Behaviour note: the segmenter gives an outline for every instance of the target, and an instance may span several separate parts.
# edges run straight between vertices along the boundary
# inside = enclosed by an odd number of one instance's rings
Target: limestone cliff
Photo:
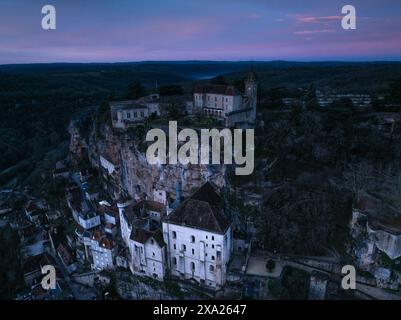
[[[163,189],[175,199],[176,188],[177,182],[181,181],[183,195],[186,196],[205,182],[209,180],[222,187],[224,183],[224,167],[215,165],[211,166],[203,165],[151,165],[148,163],[145,155],[146,149],[143,145],[144,141],[138,140],[135,130],[139,131],[139,128],[134,128],[129,132],[117,131],[108,124],[98,124],[95,119],[86,134],[82,133],[83,130],[79,128],[80,124],[76,121],[70,122],[69,131],[71,137],[70,144],[71,162],[78,163],[87,159],[93,167],[101,169],[100,160],[100,156],[104,157],[114,165],[116,169],[111,180],[114,185],[114,196],[117,196],[117,191],[120,185],[132,198],[139,198],[145,195],[152,196],[154,189]]]

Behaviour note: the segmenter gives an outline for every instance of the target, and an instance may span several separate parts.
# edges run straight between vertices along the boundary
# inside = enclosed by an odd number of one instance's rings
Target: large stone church
[[[194,113],[209,115],[224,120],[226,126],[231,127],[247,127],[254,126],[256,121],[257,97],[257,81],[254,72],[250,72],[247,76],[244,84],[245,86],[243,93],[237,90],[234,86],[228,85],[207,85],[197,86],[194,91],[193,99]]]

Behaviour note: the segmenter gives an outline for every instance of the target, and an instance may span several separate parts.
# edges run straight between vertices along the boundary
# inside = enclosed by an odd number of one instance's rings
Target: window
[[[175,239],[176,239],[176,235],[177,236],[175,231],[173,231],[172,234],[172,238]]]
[[[192,255],[194,255],[195,254],[195,250],[193,248],[192,250]]]
[[[215,256],[213,256],[215,255],[211,256],[211,260],[215,261],[213,260],[215,260]]]
[[[212,244],[212,248],[213,250],[215,246],[213,245],[215,244]]]
[[[214,266],[212,265],[209,266],[209,271],[212,272],[214,272]]]
[[[173,245],[174,249],[175,251],[176,249],[176,244]]]
[[[206,239],[208,239],[208,235],[206,235]]]
[[[134,112],[134,118],[137,118],[137,112]]]
[[[142,118],[143,116],[144,118],[144,112],[142,111],[140,113]]]
[[[152,238],[151,241],[150,241],[152,245],[154,244],[154,240]]]
[[[212,241],[214,241],[214,236],[212,236]]]
[[[193,262],[191,262],[191,271],[194,272],[195,272],[195,263]]]
[[[186,245],[183,244],[182,246],[182,250],[185,251],[186,251]]]
[[[127,112],[127,118],[129,119],[131,117],[131,113],[129,112]]]
[[[195,241],[195,237],[193,236],[191,236],[191,243],[194,243]]]
[[[173,257],[173,264],[176,265],[177,265],[177,258],[175,257]]]
[[[155,257],[155,253],[153,252],[152,251],[152,256]]]

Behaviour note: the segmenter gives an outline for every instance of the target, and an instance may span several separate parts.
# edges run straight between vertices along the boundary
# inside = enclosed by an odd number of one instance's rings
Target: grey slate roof
[[[193,195],[187,199],[164,220],[167,222],[203,230],[221,234],[224,234],[231,223],[224,214],[223,209],[223,200],[212,185],[211,183],[207,182],[197,191]]]

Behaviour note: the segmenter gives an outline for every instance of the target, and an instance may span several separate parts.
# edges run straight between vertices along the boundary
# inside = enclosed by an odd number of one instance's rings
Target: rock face
[[[378,249],[386,253],[389,258],[393,260],[401,257],[401,234],[393,234],[384,230],[376,230],[372,228],[368,224],[368,232],[370,236],[374,241]]]
[[[93,167],[102,169],[99,161],[100,155],[115,165],[116,171],[111,180],[114,185],[115,190],[114,195],[116,197],[120,187],[136,200],[146,195],[152,197],[154,189],[164,189],[173,199],[175,196],[177,183],[181,181],[183,195],[187,196],[208,180],[213,182],[220,187],[224,185],[224,166],[214,165],[153,165],[149,164],[146,158],[146,148],[140,148],[141,141],[132,137],[132,133],[116,131],[106,124],[103,124],[97,128],[96,125],[90,130],[88,136],[84,137],[76,126],[76,123],[72,122],[69,128],[69,132],[71,137],[70,144],[71,161],[75,163],[80,163],[86,156]]]

